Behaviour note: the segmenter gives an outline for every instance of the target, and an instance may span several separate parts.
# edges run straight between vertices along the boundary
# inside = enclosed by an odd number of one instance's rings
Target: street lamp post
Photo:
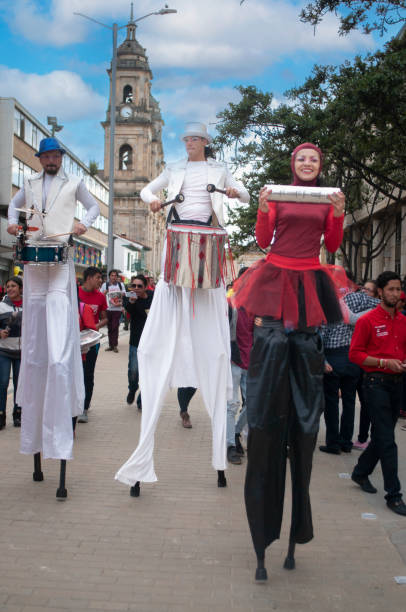
[[[114,145],[116,117],[116,87],[115,87],[117,63],[117,38],[118,30],[125,28],[127,24],[119,27],[116,22],[111,26],[103,23],[82,13],[74,12],[73,14],[77,15],[94,22],[112,31],[113,41],[113,52],[111,68],[112,73],[111,84],[110,125],[109,160],[109,204],[108,227],[107,272],[114,268],[114,242],[113,233],[114,211]],[[131,12],[130,23],[135,23],[152,15],[164,15],[172,13],[177,13],[177,9],[170,9],[166,4],[164,8],[151,12],[137,19],[133,20],[133,3],[131,3]]]

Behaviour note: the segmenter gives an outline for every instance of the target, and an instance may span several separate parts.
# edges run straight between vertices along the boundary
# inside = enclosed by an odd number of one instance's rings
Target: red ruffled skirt
[[[317,326],[328,323],[338,323],[346,320],[346,312],[341,308],[340,299],[347,293],[354,290],[355,286],[347,277],[342,267],[333,265],[319,265],[312,269],[295,269],[280,267],[270,261],[263,259],[252,265],[233,285],[233,291],[232,302],[234,307],[243,307],[250,315],[271,317],[277,320],[282,320],[285,327],[293,329]]]

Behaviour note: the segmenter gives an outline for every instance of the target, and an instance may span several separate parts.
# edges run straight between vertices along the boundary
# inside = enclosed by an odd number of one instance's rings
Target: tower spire
[[[131,2],[130,19],[128,24],[127,25],[127,40],[135,40],[136,25],[134,21],[133,2]]]

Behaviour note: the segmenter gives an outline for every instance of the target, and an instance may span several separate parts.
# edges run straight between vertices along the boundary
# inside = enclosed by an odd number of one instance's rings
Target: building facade
[[[158,103],[151,94],[151,83],[152,75],[144,49],[136,39],[136,24],[131,20],[127,26],[127,37],[117,50],[117,62],[116,81],[112,82],[111,67],[108,71],[110,82],[110,95],[106,118],[102,123],[105,133],[105,149],[103,177],[107,182],[109,174],[110,125],[111,111],[111,91],[115,87],[116,101],[115,115],[116,120],[114,151],[114,233],[147,246],[145,257],[145,273],[157,277],[160,269],[160,258],[163,246],[165,217],[163,213],[151,213],[148,205],[143,203],[139,195],[142,188],[163,170],[163,152],[161,134],[163,123]]]
[[[35,154],[38,150],[41,139],[51,136],[50,132],[26,109],[15,98],[0,98],[0,284],[3,285],[5,280],[13,273],[13,259],[12,246],[16,239],[7,233],[7,211],[10,200],[23,185],[24,178],[42,170],[41,164]],[[82,177],[88,189],[98,202],[100,207],[100,215],[91,228],[82,237],[74,237],[74,259],[77,276],[81,277],[83,269],[91,265],[101,266],[105,261],[105,251],[107,247],[108,221],[108,187],[99,177],[91,175],[87,166],[64,145],[66,153],[63,157],[63,167],[67,173]],[[82,204],[77,202],[76,217],[79,221],[86,215]]]

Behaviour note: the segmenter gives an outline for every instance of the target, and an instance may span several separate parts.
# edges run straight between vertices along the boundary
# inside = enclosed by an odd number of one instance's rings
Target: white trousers
[[[157,480],[153,464],[154,434],[164,398],[169,388],[186,387],[199,387],[212,424],[212,464],[215,470],[224,470],[226,466],[226,428],[227,400],[232,394],[232,383],[230,363],[230,343],[227,301],[224,288],[214,289],[197,289],[192,293],[190,289],[175,287],[160,279],[156,287],[152,304],[137,352],[138,357],[142,403],[141,431],[138,446],[126,463],[117,471],[115,479],[132,486],[138,481],[153,482]]]
[[[80,349],[76,281],[73,261],[67,263],[49,266],[25,265],[24,272],[23,319],[22,330],[22,357],[16,401],[22,408],[21,441],[21,453],[32,454],[42,451],[44,458],[72,459],[73,438],[72,417],[81,414],[83,410],[84,394],[83,373]]]

